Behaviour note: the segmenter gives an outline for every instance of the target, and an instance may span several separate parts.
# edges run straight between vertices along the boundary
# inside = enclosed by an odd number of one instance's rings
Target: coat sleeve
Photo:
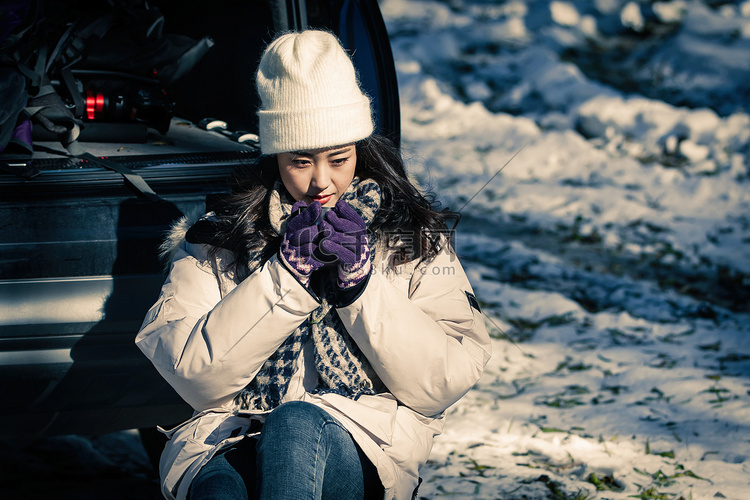
[[[438,415],[463,396],[478,380],[491,354],[490,340],[470,284],[455,254],[446,248],[429,263],[418,266],[412,275],[409,288],[409,300],[381,273],[373,273],[366,288],[352,304],[337,310],[347,330],[368,359],[377,374],[395,397],[403,404],[426,416]]]
[[[222,298],[217,278],[206,259],[206,246],[185,243],[178,250],[158,301],[149,311],[136,338],[136,344],[179,395],[197,410],[221,406],[229,401],[251,381],[265,361],[312,311],[319,306],[318,302],[274,257]]]

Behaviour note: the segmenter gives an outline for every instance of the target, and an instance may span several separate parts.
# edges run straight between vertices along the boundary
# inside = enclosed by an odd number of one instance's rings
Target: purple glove
[[[317,222],[321,212],[321,204],[316,201],[309,206],[299,200],[292,206],[292,214],[289,219],[279,252],[280,257],[287,267],[303,285],[308,285],[312,272],[322,267],[323,263],[317,260],[313,255],[317,248],[315,241],[319,234]]]
[[[319,244],[320,253],[337,256],[338,262],[338,287],[344,289],[350,288],[360,283],[367,277],[371,270],[370,251],[367,235],[367,227],[365,222],[359,214],[346,202],[339,200],[333,209],[328,212],[320,225],[324,237]]]

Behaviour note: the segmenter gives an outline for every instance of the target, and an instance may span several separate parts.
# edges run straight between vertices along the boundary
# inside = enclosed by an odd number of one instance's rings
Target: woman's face
[[[296,201],[303,201],[309,204],[316,200],[323,206],[332,207],[346,190],[354,177],[357,158],[355,144],[349,145],[277,154],[280,175],[283,183],[287,190]]]

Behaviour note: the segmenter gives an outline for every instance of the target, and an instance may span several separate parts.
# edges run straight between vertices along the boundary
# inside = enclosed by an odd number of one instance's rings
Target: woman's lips
[[[322,196],[317,196],[311,197],[313,201],[318,201],[321,205],[325,205],[332,197],[332,193],[328,195]]]

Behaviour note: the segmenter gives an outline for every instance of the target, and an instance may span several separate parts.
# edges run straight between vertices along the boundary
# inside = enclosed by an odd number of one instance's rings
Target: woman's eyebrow
[[[344,153],[350,152],[353,146],[346,146],[329,152],[326,156],[329,157]],[[302,156],[310,158],[314,156],[313,152],[307,151],[294,151],[290,154],[297,156]]]
[[[328,155],[328,157],[334,156],[340,154],[349,152],[351,149],[351,147],[344,147],[346,148],[342,148],[335,151],[330,152]]]

